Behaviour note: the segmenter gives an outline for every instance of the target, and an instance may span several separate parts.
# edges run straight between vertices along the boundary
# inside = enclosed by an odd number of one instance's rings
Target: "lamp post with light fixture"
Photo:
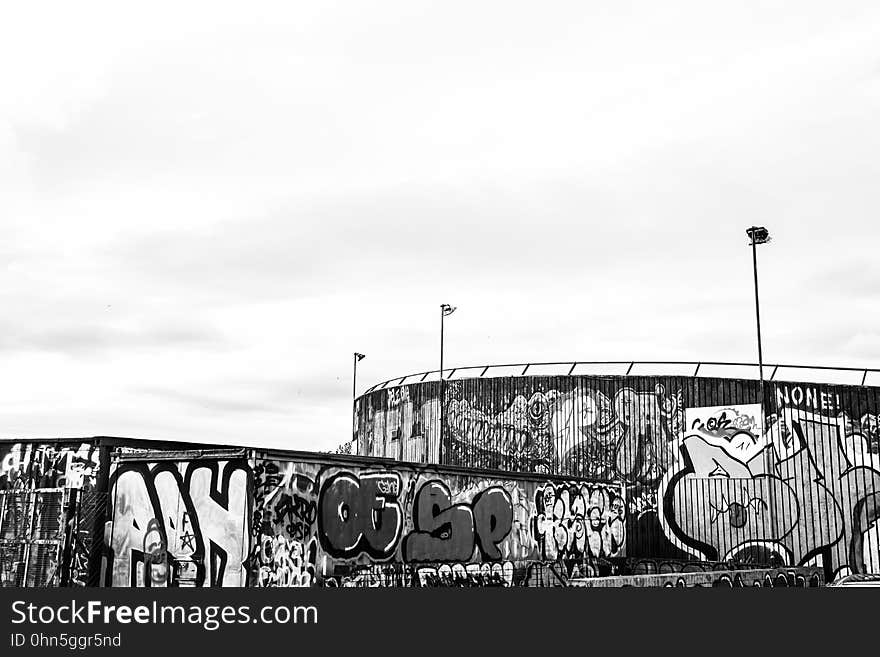
[[[764,420],[764,391],[763,360],[760,317],[759,296],[757,262],[757,255],[756,248],[758,244],[765,244],[771,241],[769,231],[764,227],[758,227],[754,226],[747,229],[746,232],[751,241],[750,242],[753,254],[753,263],[754,285],[757,331],[757,338],[759,369],[760,391],[762,415],[762,428]]]
[[[444,390],[445,386],[444,375],[444,321],[445,317],[452,314],[457,308],[445,303],[441,305],[440,357],[440,410],[439,414],[440,426],[440,430],[438,452],[438,463],[443,464],[443,458],[442,453],[443,451],[444,427],[444,411],[445,401]]]
[[[353,427],[353,433],[356,433],[357,428],[356,399],[356,389],[357,367],[359,361],[365,358],[365,354],[354,352],[353,355]]]

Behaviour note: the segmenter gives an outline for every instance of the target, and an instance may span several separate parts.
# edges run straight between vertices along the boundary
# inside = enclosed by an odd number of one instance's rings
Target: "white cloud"
[[[314,448],[332,447],[349,437],[351,351],[369,354],[358,370],[361,385],[437,366],[437,305],[448,300],[461,308],[448,322],[447,363],[614,358],[751,360],[754,352],[751,265],[743,228],[754,223],[769,225],[776,240],[760,251],[765,355],[770,360],[870,366],[876,350],[875,259],[880,97],[880,11],[871,3],[798,3],[741,3],[723,10],[699,2],[614,4],[495,2],[437,3],[412,0],[378,5],[359,3],[154,3],[136,13],[118,3],[19,3],[0,24],[0,173],[1,435],[125,435]]]

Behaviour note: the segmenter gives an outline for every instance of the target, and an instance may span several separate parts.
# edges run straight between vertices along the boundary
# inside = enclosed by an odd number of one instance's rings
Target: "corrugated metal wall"
[[[358,452],[362,454],[421,462],[622,481],[627,487],[629,556],[796,563],[824,562],[827,574],[880,571],[877,521],[880,514],[880,390],[873,387],[773,381],[765,384],[763,414],[758,380],[661,376],[524,376],[412,384],[371,392],[356,403]]]

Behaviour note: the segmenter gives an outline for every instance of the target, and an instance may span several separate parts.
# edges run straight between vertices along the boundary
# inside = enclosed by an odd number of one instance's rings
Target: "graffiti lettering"
[[[574,483],[557,485],[549,483],[537,491],[535,499],[536,516],[533,520],[533,531],[535,539],[540,546],[542,558],[553,560],[615,557],[620,555],[625,542],[625,504],[621,497],[608,487]]]
[[[423,587],[457,587],[514,586],[514,567],[511,562],[499,563],[493,563],[443,564],[438,567],[423,567],[418,569],[419,584]]]
[[[0,490],[67,487],[88,488],[93,484],[99,467],[99,461],[96,447],[92,444],[86,443],[72,447],[59,447],[54,444],[30,443],[16,443],[7,447],[0,445]]]
[[[403,528],[403,513],[397,498],[401,487],[399,474],[390,472],[380,472],[356,476],[349,473],[339,473],[328,479],[322,486],[319,501],[319,533],[323,549],[336,558],[352,558],[363,552],[376,559],[388,558],[394,553]]]
[[[194,461],[182,464],[162,463],[151,467],[143,463],[121,465],[111,477],[112,520],[105,527],[104,583],[113,586],[149,586],[166,585],[169,581],[168,568],[191,562],[195,564],[197,574],[195,584],[199,586],[240,586],[244,584],[243,564],[248,552],[249,488],[252,484],[251,471],[244,461]]]
[[[315,582],[315,566],[317,555],[317,544],[313,538],[305,548],[301,542],[288,539],[283,536],[263,537],[260,555],[260,571],[258,579],[258,586],[267,587],[309,587]]]
[[[498,546],[511,531],[513,518],[510,494],[500,487],[490,488],[475,496],[472,503],[452,504],[450,490],[443,481],[433,480],[424,484],[416,495],[413,512],[414,530],[405,538],[403,550],[406,561],[469,561],[477,547],[483,560],[497,560],[502,556]]]

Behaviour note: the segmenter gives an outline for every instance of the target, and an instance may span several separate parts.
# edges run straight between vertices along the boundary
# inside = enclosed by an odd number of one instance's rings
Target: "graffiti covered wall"
[[[413,386],[401,386],[358,400],[355,409],[357,454],[364,456],[386,457],[416,463],[439,463],[440,444],[439,439],[440,407],[439,383],[429,383]]]
[[[256,458],[248,459],[204,459],[150,462],[128,458],[119,462],[111,475],[112,520],[107,523],[103,583],[114,586],[161,586],[190,584],[197,586],[508,586],[520,583],[528,561],[555,560],[577,574],[597,560],[624,557],[626,541],[625,506],[619,486],[580,480],[507,478],[441,471],[436,468],[316,459]]]
[[[553,584],[582,576],[638,574],[620,560],[735,564],[771,568],[816,568],[829,582],[851,573],[880,573],[880,388],[768,382],[762,406],[756,381],[683,377],[513,377],[448,382],[442,407],[436,383],[379,391],[357,400],[357,447],[369,457],[211,448],[108,443],[76,441],[0,443],[0,488],[7,490],[74,487],[90,494],[71,496],[70,581],[120,586],[299,586]],[[111,449],[120,450],[113,468],[104,467]]]
[[[322,582],[344,586],[397,585],[440,585],[457,582],[514,584],[514,571],[527,561],[565,559],[570,565],[625,555],[625,508],[619,487],[586,482],[512,479],[442,472],[435,469],[404,466],[391,469],[331,467],[293,462],[265,461],[257,464],[258,477],[255,489],[255,555],[253,566],[258,585]]]
[[[666,539],[661,527],[657,497],[659,483],[676,457],[676,438],[681,435],[687,379],[671,377],[510,377],[451,381],[444,386],[445,405],[440,413],[439,383],[413,384],[374,392],[358,400],[358,447],[362,454],[395,458],[401,453],[420,452],[421,436],[430,436],[433,449],[424,455],[430,462],[450,465],[569,476],[626,483],[628,553],[644,555],[686,558],[690,555]],[[718,396],[747,397],[749,384],[738,383],[718,392]],[[407,448],[407,439],[415,441],[416,448]]]
[[[104,585],[164,587],[173,582],[196,586],[244,586],[247,580],[246,562],[250,547],[249,539],[253,475],[251,465],[242,458],[212,458],[180,461],[163,461],[123,460],[116,464],[110,478],[110,510],[105,528],[101,581]]]
[[[774,387],[775,411],[767,418],[764,432],[754,422],[757,406],[699,409],[688,409],[687,429],[678,443],[680,453],[661,484],[664,526],[671,540],[697,558],[767,563],[822,565],[829,580],[853,573],[880,572],[880,456],[878,452],[876,407],[868,405],[867,395],[850,394],[846,397],[811,386],[783,385]]]
[[[46,570],[53,574],[44,581],[54,586],[84,586],[90,583],[92,548],[97,529],[103,532],[103,508],[107,505],[101,490],[104,485],[111,443],[127,442],[95,437],[82,439],[28,440],[0,440],[0,491],[6,503],[0,503],[0,524],[5,524],[2,539],[1,568],[9,567],[9,549],[20,546],[21,563],[33,564],[40,561],[34,555],[50,555],[51,567]],[[52,536],[57,548],[48,549],[47,537],[38,537],[33,524],[38,516],[47,517],[35,503],[44,504],[53,499],[64,500],[58,532]],[[25,513],[23,522],[9,523],[9,515],[15,507],[9,503],[14,499],[29,499],[30,494],[36,505],[17,504]],[[28,575],[16,578],[30,587],[41,579]],[[28,519],[28,510],[34,513],[34,518]]]
[[[583,588],[630,587],[676,588],[697,588],[701,587],[730,588],[758,587],[765,588],[816,588],[822,586],[824,579],[820,569],[799,567],[786,569],[779,568],[696,572],[689,572],[678,574],[662,574],[581,579],[570,581],[569,586]]]
[[[98,448],[92,443],[75,444],[50,442],[43,443],[33,442],[0,442],[0,490],[13,490],[43,488],[87,488],[94,485],[99,467],[99,459]]]
[[[758,382],[749,380],[685,377],[522,377],[452,380],[445,385],[441,410],[438,384],[416,384],[372,392],[358,400],[358,445],[372,454],[396,458],[408,448],[375,436],[435,436],[437,450],[424,456],[443,464],[594,478],[626,484],[627,552],[636,557],[738,561],[763,564],[822,565],[827,580],[847,573],[880,572],[880,463],[880,390],[871,387],[780,383],[766,385],[763,415]],[[434,408],[435,428],[413,420],[416,408]]]

